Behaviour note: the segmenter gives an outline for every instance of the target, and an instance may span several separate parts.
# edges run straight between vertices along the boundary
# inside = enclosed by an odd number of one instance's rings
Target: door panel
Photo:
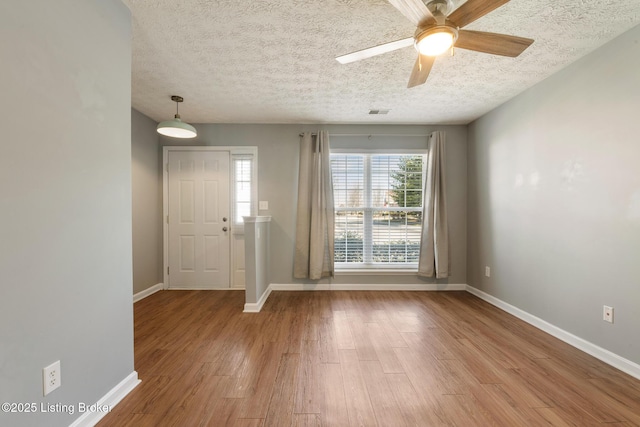
[[[180,238],[180,247],[179,256],[180,258],[179,263],[180,267],[179,272],[195,272],[195,236],[181,235]]]
[[[179,220],[180,224],[193,224],[195,221],[195,212],[194,214],[195,206],[194,196],[195,190],[195,184],[194,180],[180,180],[180,183],[178,201],[180,209],[180,213]]]
[[[170,151],[168,157],[168,197],[169,219],[168,230],[169,288],[217,289],[230,287],[229,230],[223,232],[223,227],[230,228],[228,220],[230,211],[229,182],[229,152],[208,151]]]

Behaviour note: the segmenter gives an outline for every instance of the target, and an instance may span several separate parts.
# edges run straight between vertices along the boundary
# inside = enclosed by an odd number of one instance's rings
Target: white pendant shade
[[[178,112],[178,107],[179,103],[183,102],[183,98],[181,96],[173,95],[171,97],[172,101],[176,102],[176,112],[174,119],[161,122],[157,127],[157,132],[163,135],[176,138],[193,138],[197,136],[197,130],[191,125],[182,121]]]
[[[180,138],[193,138],[197,136],[197,132],[195,128],[191,125],[187,123],[182,122],[180,118],[175,118],[171,120],[164,121],[158,124],[157,128],[157,132],[163,135],[171,137]]]

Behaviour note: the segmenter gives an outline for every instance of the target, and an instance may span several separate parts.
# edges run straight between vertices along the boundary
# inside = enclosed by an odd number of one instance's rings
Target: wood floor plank
[[[221,356],[214,359],[212,361],[216,375],[223,376],[236,376],[242,368],[245,360],[247,351],[252,345],[248,341],[226,340],[220,343],[220,347],[215,348],[216,353]]]
[[[262,427],[264,423],[264,419],[248,419],[244,418],[244,419],[240,418],[242,419],[237,419],[234,424],[233,427]],[[210,426],[214,427],[215,425]]]
[[[518,407],[515,401],[496,384],[483,384],[470,386],[470,391],[476,401],[497,421],[498,425],[511,426],[528,426],[543,425],[546,421],[540,414],[527,407]]]
[[[376,420],[379,425],[398,426],[403,425],[404,418],[400,409],[397,401],[387,381],[381,365],[378,361],[360,361],[360,365],[361,371],[367,373],[363,377],[369,398],[374,411]]]
[[[378,356],[375,349],[368,332],[368,327],[369,323],[362,322],[362,318],[358,317],[349,319],[349,327],[351,331],[355,347],[359,360],[364,361],[378,361]]]
[[[603,399],[605,404],[614,409],[616,413],[620,414],[626,421],[640,426],[640,402],[637,394],[631,394],[621,385],[616,382],[609,379],[597,378],[591,378],[586,381],[590,386],[598,390],[597,396],[598,400]]]
[[[292,427],[322,427],[322,423],[321,418],[319,414],[294,414],[294,417]]]
[[[557,408],[545,407],[543,408],[535,408],[535,411],[540,414],[540,415],[550,426],[559,427],[569,427],[575,424],[570,424],[565,421],[560,414],[557,413]]]
[[[203,377],[206,376],[206,368],[205,364],[193,364],[190,369],[174,377],[173,372],[167,372],[171,375],[170,382],[163,387],[157,389],[157,394],[153,400],[140,399],[139,404],[143,407],[134,412],[154,413],[164,418],[171,409],[179,406],[185,402],[188,397],[189,390],[197,390],[203,385]]]
[[[129,399],[124,400],[113,409],[111,413],[118,413],[122,412],[129,413],[151,413],[155,402],[168,390],[172,382],[172,378],[168,376],[141,376],[141,383],[128,395]]]
[[[422,353],[414,348],[410,347],[406,349],[393,349],[414,386],[419,390],[424,390],[441,395],[450,394],[459,394],[464,392],[463,387],[457,376],[451,376],[441,361]]]
[[[496,418],[477,402],[472,394],[449,394],[441,397],[444,414],[455,426],[483,427],[488,426],[500,426]]]
[[[337,346],[338,350],[349,349],[356,349],[346,312],[342,310],[338,311],[334,311],[333,318],[334,328],[334,332]]]
[[[318,341],[320,338],[320,326],[322,322],[323,307],[322,306],[322,299],[318,298],[311,299],[308,299],[308,304],[302,308],[304,308],[306,312],[302,313],[303,319],[303,326],[301,339],[309,341]]]
[[[377,421],[371,403],[357,355],[356,350],[340,350],[340,363],[342,370],[345,397],[350,425],[365,426],[377,426]]]
[[[434,324],[424,324],[421,320],[425,320],[418,315],[418,310],[414,308],[414,304],[410,303],[407,303],[396,306],[397,308],[387,310],[388,315],[394,327],[400,332],[419,332],[422,327],[437,326]]]
[[[138,413],[130,414],[117,415],[113,413],[110,413],[108,422],[104,421],[100,423],[101,426],[114,425],[121,427],[156,427],[161,424],[159,416],[152,414],[142,414]]]
[[[347,402],[345,394],[344,383],[341,364],[321,364],[321,371],[324,380],[323,384],[324,392],[323,406],[321,410],[321,420],[323,426],[332,427],[340,427],[349,425],[349,416],[347,408]]]
[[[319,331],[320,339],[319,343],[320,349],[320,361],[323,363],[339,363],[338,340],[336,336],[336,326],[333,317],[323,317],[319,327]]]
[[[565,369],[553,359],[537,359],[533,362],[542,368],[543,371],[549,373],[549,378],[555,378],[555,384],[568,381],[568,383],[564,384],[565,396],[571,396],[572,401],[580,404],[581,408],[602,423],[608,423],[624,421],[618,411],[613,409],[607,404],[609,401],[608,396],[596,393],[592,383],[585,379],[574,377],[571,372]],[[640,410],[640,401],[638,401],[638,407]]]
[[[509,330],[507,326],[511,324],[504,315],[500,316],[496,316],[496,311],[491,305],[470,294],[465,294],[454,297],[445,294],[444,296],[456,310],[462,310],[463,316],[475,325],[479,330],[497,340],[511,349],[515,350],[527,357],[533,359],[550,357],[546,351],[539,346],[532,344],[528,336],[522,336]],[[472,312],[464,309],[472,305],[476,309]]]
[[[266,416],[280,361],[286,347],[286,343],[282,342],[274,342],[269,351],[265,356],[265,360],[260,364],[260,371],[255,374],[253,385],[249,386],[251,392],[248,396],[244,398],[242,407],[239,418],[256,419],[261,418],[265,418]]]
[[[571,384],[567,388],[567,383],[559,382],[557,378],[551,376],[546,371],[532,367],[525,367],[514,371],[526,385],[540,395],[544,395],[548,399],[550,407],[556,408],[557,413],[562,414],[563,418],[572,420],[577,425],[593,425],[604,421],[598,418],[598,414],[591,413],[588,409],[589,404],[578,394],[574,390]]]
[[[264,369],[268,368],[269,364],[276,360],[282,350],[282,347],[273,342],[267,342],[257,338],[249,350],[245,352],[245,356],[241,364],[232,376],[233,385],[228,390],[224,397],[229,398],[244,398],[253,394],[260,374]]]
[[[442,334],[438,332],[438,328],[428,328],[418,333],[403,333],[402,336],[409,346],[430,355],[434,358],[440,360],[455,359],[456,355],[452,351],[457,344],[453,338],[445,339],[446,343],[437,336]]]
[[[202,369],[198,371],[196,375],[182,378],[170,388],[171,392],[165,394],[168,403],[160,402],[160,404],[154,411],[154,413],[160,413],[164,424],[169,425],[198,425],[202,421],[210,417],[209,409],[211,404],[221,397],[229,383],[229,377],[222,377],[213,375],[213,370],[208,370],[208,365],[203,365]]]
[[[300,354],[296,353],[284,353],[281,358],[276,377],[264,424],[269,427],[290,426],[293,422],[293,413],[294,409],[295,393],[297,382],[298,369],[300,362]]]
[[[234,291],[162,291],[134,304],[135,368],[142,382],[100,421],[99,426],[260,426],[265,425],[343,427],[352,425],[439,426],[640,426],[640,381],[541,331],[465,292],[273,292],[260,313],[242,313],[245,293]]]
[[[384,336],[385,336],[385,340],[392,349],[396,347],[403,348],[408,346],[400,333],[391,321],[388,314],[386,310],[376,310],[374,313],[374,318]]]
[[[440,395],[418,388],[417,390],[405,374],[385,374],[388,383],[392,394],[398,403],[404,424],[411,426],[431,426],[435,427],[452,425],[452,421],[448,420],[441,406]]]
[[[376,359],[379,361],[384,373],[405,373],[402,365],[397,357],[392,344],[387,339],[386,335],[378,322],[374,323],[367,323],[367,333],[376,355]]]
[[[501,374],[502,382],[498,386],[514,400],[518,406],[533,408],[538,408],[549,407],[553,405],[552,400],[530,387],[517,375],[511,370],[506,370]]]
[[[482,384],[497,384],[506,382],[504,377],[509,370],[503,368],[497,363],[486,353],[481,349],[475,346],[472,342],[467,339],[457,339],[451,347],[451,351],[455,354],[457,359],[462,361],[466,366],[471,374]]]
[[[202,408],[197,406],[193,408],[191,417],[182,419],[181,425],[198,426],[226,426],[234,426],[236,423],[241,403],[241,399],[217,398],[212,396],[207,398],[208,401],[203,410]],[[198,409],[200,409],[201,413],[198,413]]]
[[[319,414],[323,405],[324,393],[322,385],[323,379],[321,375],[320,347],[318,341],[313,340],[304,340],[302,346],[300,357],[300,364],[298,374],[298,381],[295,398],[294,413],[299,414]]]

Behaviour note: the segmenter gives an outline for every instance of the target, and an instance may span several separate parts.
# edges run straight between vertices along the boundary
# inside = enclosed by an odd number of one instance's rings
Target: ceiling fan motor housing
[[[455,3],[453,0],[433,0],[425,2],[425,5],[434,16],[440,14],[445,16],[454,9]]]

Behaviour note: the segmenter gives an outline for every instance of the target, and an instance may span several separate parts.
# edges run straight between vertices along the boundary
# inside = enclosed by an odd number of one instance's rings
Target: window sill
[[[358,275],[367,276],[376,275],[374,276],[383,275],[396,275],[394,276],[403,275],[417,275],[417,268],[413,269],[388,269],[374,268],[346,269],[341,268],[335,270],[335,276],[353,276]]]

